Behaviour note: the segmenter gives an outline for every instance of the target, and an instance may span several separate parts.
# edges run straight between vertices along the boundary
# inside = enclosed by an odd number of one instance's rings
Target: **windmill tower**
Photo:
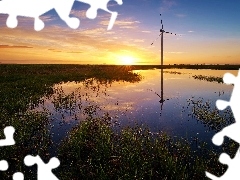
[[[159,37],[153,41],[154,42],[150,45],[153,45],[156,40],[161,36],[161,65],[163,68],[163,37],[164,33],[175,35],[178,35],[170,32],[165,31],[163,27],[163,22],[161,18],[161,27]],[[160,15],[161,17],[161,14]]]
[[[153,45],[156,40],[160,37],[161,37],[161,96],[158,96],[161,98],[159,102],[160,102],[161,106],[161,110],[162,110],[164,101],[165,101],[163,97],[163,93],[164,95],[163,90],[163,37],[164,33],[175,35],[178,35],[170,32],[165,31],[163,27],[163,22],[161,18],[161,26],[161,27],[159,36],[153,41],[151,45]],[[161,13],[160,16],[161,17]]]

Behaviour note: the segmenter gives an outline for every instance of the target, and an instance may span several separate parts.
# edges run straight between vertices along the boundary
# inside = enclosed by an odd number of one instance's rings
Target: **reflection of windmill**
[[[163,102],[165,101],[163,97],[163,68],[161,68],[161,94],[159,95],[156,91],[155,94],[161,99],[159,101],[161,105],[161,111],[163,107]],[[168,99],[167,99],[165,100],[170,100]]]
[[[165,100],[163,98],[163,68],[161,68],[161,98],[159,102],[161,103],[161,109],[162,111],[163,103]]]
[[[163,66],[163,34],[166,33],[173,34],[174,35],[178,35],[173,33],[167,32],[163,29],[163,25],[162,20],[161,18],[161,27],[159,37],[154,41],[153,42],[151,45],[153,45],[153,44],[161,35],[161,66]],[[160,15],[161,17],[161,14]]]

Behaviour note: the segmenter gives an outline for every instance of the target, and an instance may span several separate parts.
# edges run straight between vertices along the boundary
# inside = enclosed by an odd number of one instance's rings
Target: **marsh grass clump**
[[[221,77],[210,76],[198,75],[193,75],[192,77],[195,79],[199,80],[203,80],[211,82],[223,83],[223,78]]]
[[[178,75],[184,74],[186,74],[181,72],[175,71],[168,71],[164,70],[163,73],[166,73]]]
[[[188,99],[188,106],[191,106],[192,112],[188,115],[190,115],[208,126],[212,129],[218,131],[231,124],[235,121],[231,110],[229,109],[224,110],[226,111],[222,111],[222,112],[215,107],[214,106],[210,101],[205,101],[201,98],[197,99]]]
[[[216,172],[223,173],[225,169],[222,166],[218,165],[217,158],[217,154],[206,149],[204,155],[210,155],[210,157],[200,156],[191,150],[189,143],[180,139],[175,139],[162,132],[158,133],[151,133],[148,128],[142,126],[128,127],[123,129],[118,133],[114,132],[111,127],[110,119],[106,116],[101,118],[89,118],[76,127],[69,133],[69,137],[67,138],[60,144],[58,157],[62,160],[61,165],[56,173],[60,179],[66,180],[70,179],[74,180],[83,179],[205,179],[205,170],[209,170],[209,172]]]

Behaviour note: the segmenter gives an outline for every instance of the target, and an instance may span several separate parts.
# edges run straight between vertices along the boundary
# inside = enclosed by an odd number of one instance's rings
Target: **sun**
[[[126,65],[130,65],[134,63],[134,58],[131,56],[123,56],[119,57],[119,58],[121,62],[121,64]]]

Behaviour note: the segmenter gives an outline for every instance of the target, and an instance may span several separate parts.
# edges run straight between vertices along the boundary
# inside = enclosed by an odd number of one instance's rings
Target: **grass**
[[[223,78],[221,77],[212,76],[198,75],[193,75],[192,77],[197,80],[199,80],[211,82],[223,83]],[[174,71],[164,71],[164,73],[175,74],[179,75],[184,74],[185,74],[185,73]]]
[[[0,155],[0,159],[8,160],[9,165],[9,169],[4,173],[0,173],[0,179],[11,179],[13,173],[17,171],[23,172],[25,175],[25,179],[33,179],[35,170],[31,168],[30,169],[23,165],[23,160],[25,156],[29,154],[36,155],[40,155],[45,160],[49,160],[49,148],[51,144],[51,139],[48,126],[49,126],[49,122],[47,116],[44,112],[40,112],[36,113],[26,112],[20,115],[15,114],[10,117],[7,113],[1,112],[0,115],[0,127],[2,130],[7,126],[12,125],[15,129],[14,137],[16,144],[12,146],[1,147]],[[1,131],[0,139],[4,139],[3,131]]]
[[[213,151],[203,148],[201,155],[197,155],[194,151],[192,151],[188,142],[181,139],[173,139],[163,132],[152,134],[148,128],[136,125],[135,127],[122,129],[120,133],[113,132],[108,116],[98,118],[88,118],[70,132],[68,137],[62,143],[59,149],[59,157],[61,160],[61,166],[56,172],[59,178],[65,180],[69,179],[73,180],[84,179],[154,179],[205,179],[205,170],[212,172],[222,174],[226,168],[222,166],[216,160],[218,155],[213,152]]]
[[[223,78],[221,77],[209,76],[199,75],[195,75],[191,77],[195,78],[193,79],[204,80],[211,82],[223,83]]]
[[[197,98],[199,99],[188,99],[188,105],[191,106],[192,110],[193,111],[189,114],[193,117],[205,124],[213,130],[218,131],[219,131],[228,125],[232,124],[235,121],[231,110],[229,109],[226,110],[222,112],[215,107],[210,101],[205,101],[201,98]]]

